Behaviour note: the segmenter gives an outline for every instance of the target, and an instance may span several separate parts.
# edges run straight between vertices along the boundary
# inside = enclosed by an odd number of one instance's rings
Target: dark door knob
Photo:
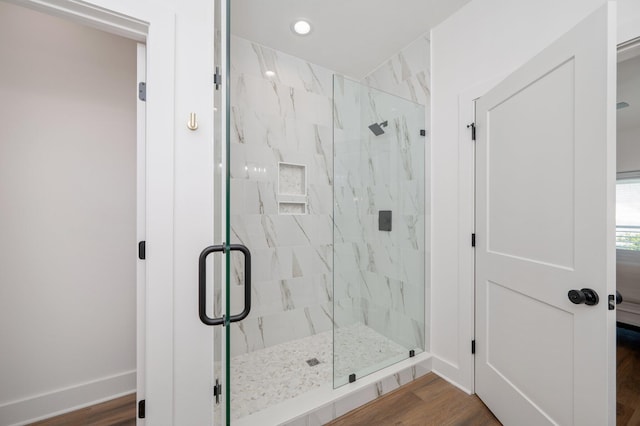
[[[593,289],[584,288],[580,290],[570,290],[568,293],[568,297],[571,302],[575,304],[585,304],[590,306],[597,305],[599,301],[598,295]]]

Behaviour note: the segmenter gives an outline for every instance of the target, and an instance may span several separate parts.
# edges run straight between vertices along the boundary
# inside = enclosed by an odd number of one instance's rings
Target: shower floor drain
[[[310,367],[317,365],[321,362],[316,358],[312,358],[308,360],[306,360],[306,362]]]

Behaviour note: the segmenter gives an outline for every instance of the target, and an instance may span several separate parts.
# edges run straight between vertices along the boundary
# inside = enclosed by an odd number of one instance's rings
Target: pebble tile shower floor
[[[233,357],[231,363],[231,375],[232,419],[238,419],[303,394],[322,385],[333,382],[333,340],[332,331],[327,331],[316,335]],[[386,360],[408,354],[408,349],[390,340],[363,324],[355,324],[335,330],[339,349],[336,355],[336,373],[340,376],[348,376],[355,365],[361,366],[376,365]],[[312,367],[306,362],[314,357],[320,362]]]

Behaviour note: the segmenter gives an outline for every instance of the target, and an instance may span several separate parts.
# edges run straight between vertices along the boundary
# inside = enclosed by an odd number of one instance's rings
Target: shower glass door
[[[425,163],[425,107],[340,76],[334,76],[334,83],[334,317],[334,387],[340,386],[421,352],[425,350]]]
[[[228,113],[229,187],[228,219],[231,244],[242,244],[252,251],[252,310],[245,320],[231,324],[227,346],[229,359],[230,417],[232,423],[240,419],[249,424],[268,424],[264,419],[248,418],[280,404],[277,411],[283,414],[293,398],[331,383],[332,369],[332,180],[332,71],[264,45],[261,40],[249,40],[233,32],[230,38],[230,100]],[[229,279],[230,311],[236,313],[242,310],[244,289],[244,258],[234,253],[230,259]]]

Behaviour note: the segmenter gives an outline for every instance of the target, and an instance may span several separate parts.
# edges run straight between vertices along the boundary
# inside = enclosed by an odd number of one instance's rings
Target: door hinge
[[[476,139],[476,127],[475,123],[471,123],[465,127],[470,128],[471,128],[471,138],[474,142]]]
[[[471,236],[471,246],[474,247],[476,246],[476,237],[475,233],[472,233]]]
[[[142,260],[146,259],[146,241],[140,241],[138,244],[138,256],[140,260]]]
[[[218,404],[220,403],[220,397],[222,393],[222,386],[219,381],[220,380],[216,379],[216,383],[214,386],[213,394],[215,398],[215,403]]]
[[[426,129],[421,129],[420,132],[420,136],[426,136]]]
[[[222,77],[219,71],[219,67],[216,67],[216,69],[213,78],[214,83],[216,91],[217,90],[219,90],[219,88],[222,83]]]
[[[139,82],[138,89],[138,94],[139,100],[144,101],[146,101],[147,94],[146,93],[146,82]]]
[[[146,400],[140,400],[138,403],[138,418],[143,419],[145,418],[145,410]]]
[[[475,354],[475,340],[472,340],[471,345],[471,353],[474,354]]]

